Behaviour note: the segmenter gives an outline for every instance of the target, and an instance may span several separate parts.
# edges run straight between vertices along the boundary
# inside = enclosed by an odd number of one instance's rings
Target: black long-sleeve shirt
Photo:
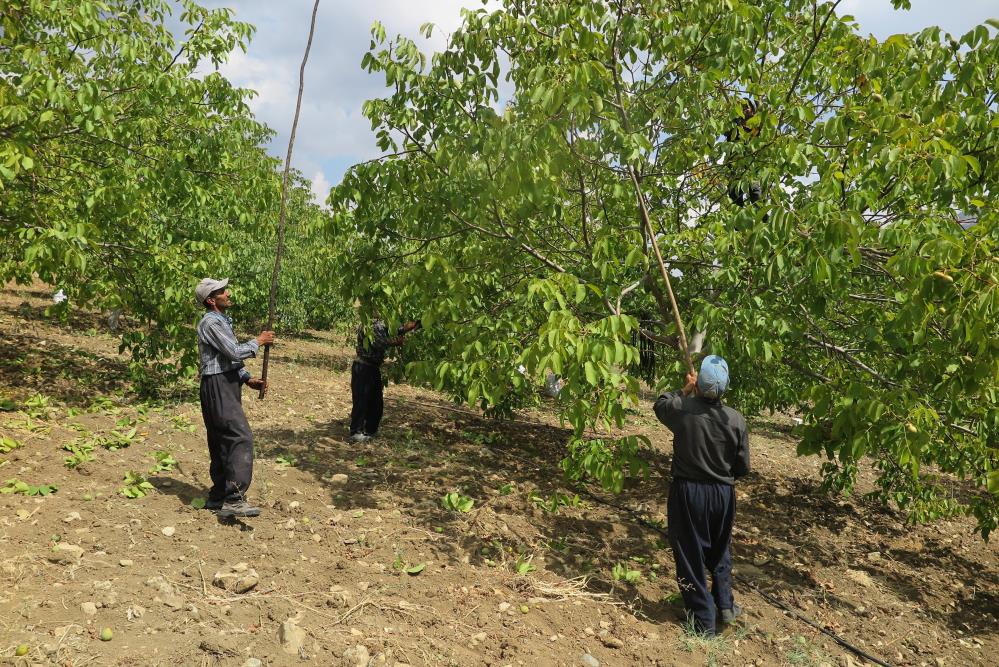
[[[654,405],[654,410],[659,420],[674,433],[674,451],[672,465],[672,477],[698,481],[720,482],[731,485],[750,471],[748,428],[742,415],[734,409],[723,405],[720,401],[697,396],[684,396],[680,390],[661,395]]]

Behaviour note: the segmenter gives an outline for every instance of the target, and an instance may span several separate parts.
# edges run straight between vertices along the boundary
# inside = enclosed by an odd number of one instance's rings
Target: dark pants
[[[377,431],[384,411],[383,390],[380,367],[355,360],[352,365],[351,374],[351,386],[352,404],[350,434],[363,433],[373,436]]]
[[[674,479],[668,501],[669,540],[674,554],[678,584],[688,614],[698,631],[713,634],[716,627],[716,609],[732,609],[734,601],[731,586],[731,563],[730,548],[732,527],[735,513],[734,486],[722,483]],[[712,584],[710,595],[707,588],[706,572],[711,572]]]
[[[253,462],[253,436],[241,404],[241,387],[238,370],[225,373],[203,376],[200,385],[200,399],[203,417],[207,431],[207,438],[210,457],[210,475],[213,485],[208,496],[210,500],[220,500],[235,501],[243,498],[251,483]]]
[[[728,195],[735,204],[741,207],[745,205],[747,201],[747,193],[737,184],[734,183],[729,186]],[[760,183],[756,182],[751,182],[748,194],[748,202],[754,204],[759,202],[762,198],[762,193]]]

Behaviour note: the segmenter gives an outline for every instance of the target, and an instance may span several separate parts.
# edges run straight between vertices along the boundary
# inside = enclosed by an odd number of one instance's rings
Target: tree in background
[[[235,88],[215,70],[234,48],[245,48],[253,27],[233,20],[231,9],[207,10],[188,0],[8,0],[0,17],[0,134],[0,279],[29,283],[34,277],[63,289],[72,305],[119,309],[138,323],[122,332],[122,347],[131,351],[136,377],[156,380],[158,372],[192,371],[197,354],[189,328],[200,314],[192,296],[193,285],[204,275],[235,275],[248,294],[266,293],[270,270],[262,270],[271,257],[280,183],[275,160],[262,148],[273,132],[255,120],[246,105],[252,91]],[[313,227],[322,210],[301,201],[308,188],[299,178],[295,195],[302,218],[293,224]],[[302,327],[307,320],[298,315],[281,321]],[[167,26],[179,22],[179,40]],[[294,257],[288,275],[295,276]]]
[[[640,439],[617,432],[628,410],[640,409],[635,335],[663,343],[677,340],[638,202],[644,197],[686,321],[706,336],[706,349],[726,357],[734,371],[731,398],[743,410],[799,408],[804,418],[800,454],[823,454],[829,486],[850,490],[865,457],[877,470],[880,497],[921,521],[953,513],[972,513],[986,538],[999,518],[999,259],[995,209],[999,40],[983,25],[957,39],[934,28],[881,41],[859,36],[854,20],[834,13],[838,2],[666,0],[507,0],[500,11],[465,11],[463,25],[430,62],[407,37],[388,40],[378,24],[362,67],[383,74],[392,93],[364,105],[386,157],[354,167],[330,196],[341,246],[350,248],[345,298],[361,297],[397,320],[418,313],[429,330],[407,374],[469,403],[500,413],[537,401],[535,387],[549,370],[565,379],[557,409],[576,431],[563,466],[570,477],[592,476],[614,490],[641,468]],[[727,195],[732,186],[746,191],[760,183],[763,201],[739,207]],[[657,374],[660,385],[675,385],[682,365],[677,361]],[[979,223],[965,230],[955,212],[973,211]],[[757,112],[745,119],[747,99]],[[955,486],[941,472],[966,481]]]
[[[287,208],[287,224],[284,259],[281,268],[276,309],[276,326],[283,332],[300,331],[307,329],[330,329],[352,320],[353,313],[350,303],[341,298],[341,282],[348,277],[339,271],[344,251],[331,233],[330,212],[313,201],[310,183],[298,172],[293,170],[290,175]],[[276,239],[276,226],[272,224],[251,240],[240,240],[238,230],[230,230],[236,256],[228,273],[238,278],[238,284],[242,286],[239,293],[241,318],[250,318],[261,324],[266,323],[270,278],[273,268]],[[269,213],[271,222],[277,218],[276,210]]]

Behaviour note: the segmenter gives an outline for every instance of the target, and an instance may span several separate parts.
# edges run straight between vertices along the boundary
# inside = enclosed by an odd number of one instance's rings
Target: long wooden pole
[[[668,294],[674,320],[678,329],[679,339],[686,364],[689,372],[694,373],[694,368],[690,354],[685,331],[671,284],[658,244],[655,232],[652,227],[646,202],[637,173],[633,165],[626,163],[639,206],[643,224],[655,253]],[[617,106],[621,117],[623,128],[630,134],[632,130],[626,107],[624,103],[622,87],[618,72],[617,61],[617,33],[615,29],[611,55],[612,57],[611,70],[613,74]],[[618,7],[618,19],[619,25],[625,9],[623,1]]]
[[[285,163],[282,181],[280,209],[277,244],[275,260],[270,287],[268,310],[267,330],[273,330],[275,313],[279,272],[284,246],[286,215],[287,189],[292,155],[300,113],[304,87],[304,74],[313,39],[319,0],[315,0],[312,12],[308,40],[300,69],[299,84],[296,106]],[[261,378],[266,384],[271,344],[265,346]],[[264,385],[259,392],[259,400],[264,398],[266,389]]]
[[[694,369],[684,328],[675,296],[667,270],[659,248],[655,233],[651,225],[647,205],[634,167],[629,166],[628,171],[633,184],[639,205],[643,223],[647,231],[665,283],[672,309],[672,313],[679,333],[679,339],[686,364],[689,372],[693,373]]]

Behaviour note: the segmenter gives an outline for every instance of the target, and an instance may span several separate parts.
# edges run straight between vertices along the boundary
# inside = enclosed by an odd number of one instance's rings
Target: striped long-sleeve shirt
[[[387,326],[382,320],[377,319],[372,322],[370,335],[363,326],[358,327],[356,348],[357,360],[372,366],[381,366],[384,361],[386,353],[388,347],[401,345],[399,337],[405,332],[403,326],[398,329],[396,338],[390,338]]]
[[[233,330],[231,318],[215,311],[207,311],[198,324],[197,329],[201,375],[205,376],[239,370],[240,380],[243,384],[251,378],[250,373],[245,369],[242,360],[254,356],[260,347],[254,338],[240,345]]]

